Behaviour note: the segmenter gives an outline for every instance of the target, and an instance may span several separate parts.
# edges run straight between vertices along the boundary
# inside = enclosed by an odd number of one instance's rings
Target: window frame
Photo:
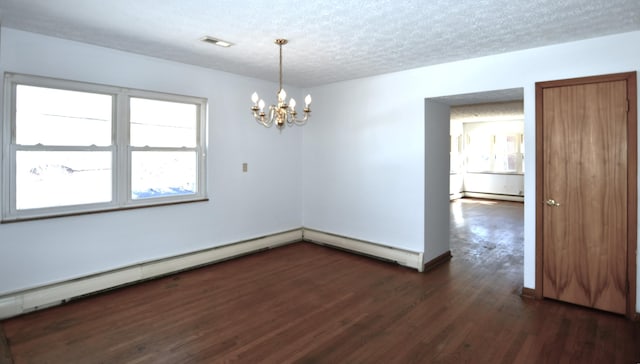
[[[516,175],[524,175],[524,133],[520,132],[482,133],[477,134],[465,131],[466,138],[464,148],[465,158],[465,172],[472,174],[493,174]],[[471,151],[470,145],[472,144],[472,140],[476,140],[481,139],[488,141],[487,149],[489,157],[489,169],[473,168],[474,164],[470,162],[469,154]],[[497,137],[503,137],[514,136],[516,139],[516,152],[506,154],[497,152]],[[497,155],[507,155],[510,154],[516,154],[518,159],[515,170],[511,170],[497,169]]]
[[[4,76],[4,98],[2,134],[2,194],[0,198],[1,210],[1,222],[11,222],[137,208],[203,201],[208,200],[206,188],[207,184],[206,156],[207,146],[207,118],[208,100],[204,98],[76,81],[6,72]],[[108,95],[112,96],[112,111],[111,142],[110,146],[68,146],[20,145],[16,144],[16,91],[18,85],[31,86]],[[58,151],[110,151],[112,172],[111,181],[111,201],[105,202],[17,210],[17,177],[16,172],[17,154],[19,150]],[[141,98],[153,100],[192,104],[196,106],[196,146],[180,148],[146,147],[131,147],[130,142],[130,117],[129,102],[130,98]],[[159,150],[157,149],[194,150],[196,157],[196,190],[195,194],[164,196],[139,199],[133,199],[131,191],[131,156],[133,150]]]

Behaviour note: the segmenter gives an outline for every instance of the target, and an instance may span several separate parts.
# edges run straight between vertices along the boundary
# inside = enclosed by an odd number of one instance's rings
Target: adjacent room
[[[37,363],[201,363],[220,362],[263,363],[598,362],[625,363],[640,361],[640,295],[638,291],[637,73],[640,63],[640,4],[635,0],[488,2],[290,1],[250,1],[0,0],[0,111],[0,364]]]
[[[522,100],[453,106],[451,110],[450,155],[450,199],[470,197],[524,202],[524,116]]]

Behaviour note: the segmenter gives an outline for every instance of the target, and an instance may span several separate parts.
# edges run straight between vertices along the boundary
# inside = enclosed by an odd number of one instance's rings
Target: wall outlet
[[[242,170],[243,172],[247,172],[248,170],[248,162],[247,164],[246,162],[242,164]]]

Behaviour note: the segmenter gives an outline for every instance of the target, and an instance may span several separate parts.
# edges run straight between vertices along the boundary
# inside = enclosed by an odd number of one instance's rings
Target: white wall
[[[450,180],[449,187],[450,195],[453,195],[456,199],[460,193],[464,191],[464,172],[461,168],[461,161],[462,155],[460,155],[458,160],[453,162],[455,165],[451,166],[450,162]],[[455,120],[453,116],[451,116],[450,125],[450,135],[455,139],[451,141],[455,150],[455,143],[463,142],[462,138],[464,133],[463,124],[461,121]],[[450,114],[452,113],[453,109],[450,109]],[[463,146],[459,145],[458,150],[462,147]],[[457,171],[452,173],[451,170]]]
[[[319,87],[312,89],[315,104],[313,120],[303,128],[303,188],[304,194],[303,221],[304,227],[420,252],[424,251],[424,173],[425,149],[424,96],[406,83],[395,81],[397,76],[392,74],[383,76]]]
[[[199,250],[300,227],[301,223],[301,128],[289,128],[279,133],[275,128],[266,129],[252,121],[250,95],[254,91],[266,96],[277,88],[276,84],[114,50],[24,32],[2,27],[0,35],[0,72],[6,71],[204,97],[209,99],[208,138],[208,202],[141,209],[0,225],[0,295],[44,284],[66,280],[151,260]],[[242,162],[248,162],[248,173],[242,173]],[[298,90],[286,88],[292,95],[303,94]]]
[[[432,121],[426,131],[425,136],[425,214],[424,261],[428,262],[440,256],[450,250],[450,232],[449,228],[450,222],[449,208],[450,202],[448,194],[442,192],[449,190],[449,182],[450,160],[449,156],[450,114],[450,106],[429,100],[425,100],[425,120]],[[446,214],[441,213],[446,210]]]
[[[424,98],[520,87],[524,88],[525,145],[535,146],[535,82],[593,75],[631,71],[640,69],[640,47],[629,46],[640,43],[640,31],[611,36],[473,59],[322,86],[312,90],[316,104],[316,119],[304,129],[303,156],[304,226],[405,248],[423,249],[425,236],[423,203],[425,151],[424,137],[432,125],[424,122]],[[527,153],[525,163],[527,173],[525,177],[525,202],[524,287],[535,288],[535,172],[535,153]],[[640,312],[640,297],[637,301]]]

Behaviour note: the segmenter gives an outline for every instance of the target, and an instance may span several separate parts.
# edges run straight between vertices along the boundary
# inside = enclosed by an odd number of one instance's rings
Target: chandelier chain
[[[278,92],[280,92],[281,89],[282,91],[282,81],[283,77],[282,72],[282,44],[279,44],[279,88]]]

